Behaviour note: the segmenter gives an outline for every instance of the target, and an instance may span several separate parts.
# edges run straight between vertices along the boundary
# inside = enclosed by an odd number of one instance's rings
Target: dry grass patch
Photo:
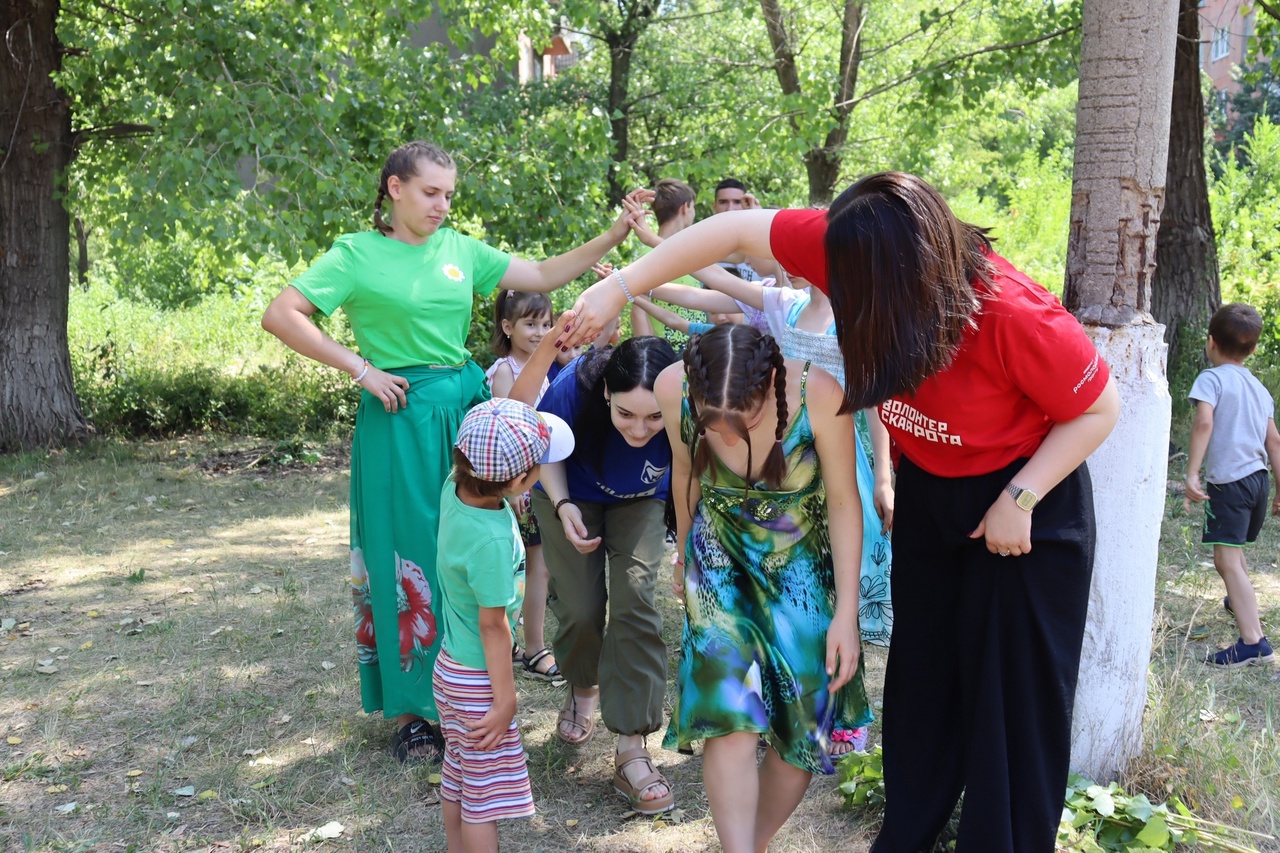
[[[404,769],[388,754],[389,724],[361,713],[353,656],[347,566],[347,475],[342,448],[291,449],[284,460],[275,446],[189,440],[141,445],[98,444],[82,451],[0,458],[0,645],[0,738],[0,842],[6,850],[85,851],[288,850],[310,848],[338,822],[342,832],[324,844],[333,849],[438,850],[445,842],[428,769]],[[676,785],[679,812],[660,821],[627,816],[625,802],[610,790],[612,738],[599,736],[581,752],[563,749],[552,735],[562,689],[519,678],[520,714],[539,813],[534,820],[503,826],[503,848],[518,851],[712,851],[718,848],[700,783],[700,759],[656,749],[655,759]],[[833,780],[819,780],[774,847],[780,851],[865,850],[874,829],[840,810]],[[878,696],[884,652],[869,649],[870,688]],[[668,596],[668,643],[677,648],[679,616]]]

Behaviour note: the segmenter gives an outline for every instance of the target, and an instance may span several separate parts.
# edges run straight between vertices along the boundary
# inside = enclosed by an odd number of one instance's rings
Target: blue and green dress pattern
[[[702,499],[697,507],[686,551],[686,610],[676,704],[664,746],[686,748],[694,741],[741,732],[761,733],[785,761],[808,772],[832,774],[831,735],[834,729],[854,730],[872,721],[863,681],[863,659],[849,684],[831,695],[825,666],[827,630],[835,610],[835,589],[825,495],[801,380],[801,406],[783,440],[788,472],[779,490],[751,487],[714,457],[701,479]],[[694,425],[686,400],[682,410],[681,432],[687,446],[693,446]]]

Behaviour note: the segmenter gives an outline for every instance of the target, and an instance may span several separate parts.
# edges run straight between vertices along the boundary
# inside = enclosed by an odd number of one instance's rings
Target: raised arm
[[[655,304],[652,300],[644,296],[637,296],[632,311],[632,326],[634,335],[653,334],[647,318],[651,316],[664,325],[689,335],[689,320],[675,312]],[[641,318],[641,324],[650,330],[642,332],[637,326],[637,317]]]
[[[688,309],[712,313],[740,313],[742,308],[731,297],[718,291],[674,283],[660,285],[650,293],[650,298]],[[644,297],[637,295],[637,303]]]
[[[555,338],[561,335],[574,318],[573,311],[565,311],[555,325],[543,338],[538,346],[528,360],[506,396],[534,407],[543,383],[559,349],[554,344]]]
[[[637,215],[643,215],[642,204],[653,197],[650,190],[636,190],[623,199],[621,212],[607,231],[592,240],[565,253],[539,262],[534,262],[514,257],[498,286],[505,288],[524,291],[547,292],[557,289],[587,271],[609,251],[623,242],[630,233],[630,220]]]
[[[770,233],[775,210],[753,210],[723,213],[697,223],[675,235],[637,261],[619,271],[631,294],[645,293],[659,285],[711,265],[739,251],[752,255],[771,258]],[[579,318],[569,334],[558,342],[562,347],[593,338],[606,322],[618,315],[628,298],[615,276],[597,283],[584,292],[574,307]]]

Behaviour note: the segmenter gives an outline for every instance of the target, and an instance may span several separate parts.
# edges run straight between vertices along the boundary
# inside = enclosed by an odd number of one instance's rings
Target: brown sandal
[[[645,816],[661,814],[672,810],[675,805],[673,789],[669,782],[656,768],[649,753],[643,748],[639,748],[615,754],[615,770],[613,786],[618,793],[627,799],[631,810]],[[625,776],[624,771],[628,766],[642,762],[649,768],[650,772],[634,784]],[[667,788],[667,793],[663,796],[647,800],[641,797],[646,790],[660,784]]]
[[[596,723],[593,709],[591,713],[586,716],[577,712],[577,696],[570,686],[568,707],[562,708],[558,714],[555,734],[558,739],[567,744],[574,747],[581,747],[591,740],[594,734]],[[578,738],[572,738],[564,735],[562,727],[566,724],[583,732]]]

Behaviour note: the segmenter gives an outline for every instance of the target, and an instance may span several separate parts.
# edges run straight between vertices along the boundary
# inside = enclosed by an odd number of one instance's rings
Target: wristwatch
[[[1021,509],[1030,512],[1035,508],[1040,499],[1038,495],[1032,491],[1018,486],[1011,482],[1005,487],[1005,491],[1014,499],[1017,506]]]

